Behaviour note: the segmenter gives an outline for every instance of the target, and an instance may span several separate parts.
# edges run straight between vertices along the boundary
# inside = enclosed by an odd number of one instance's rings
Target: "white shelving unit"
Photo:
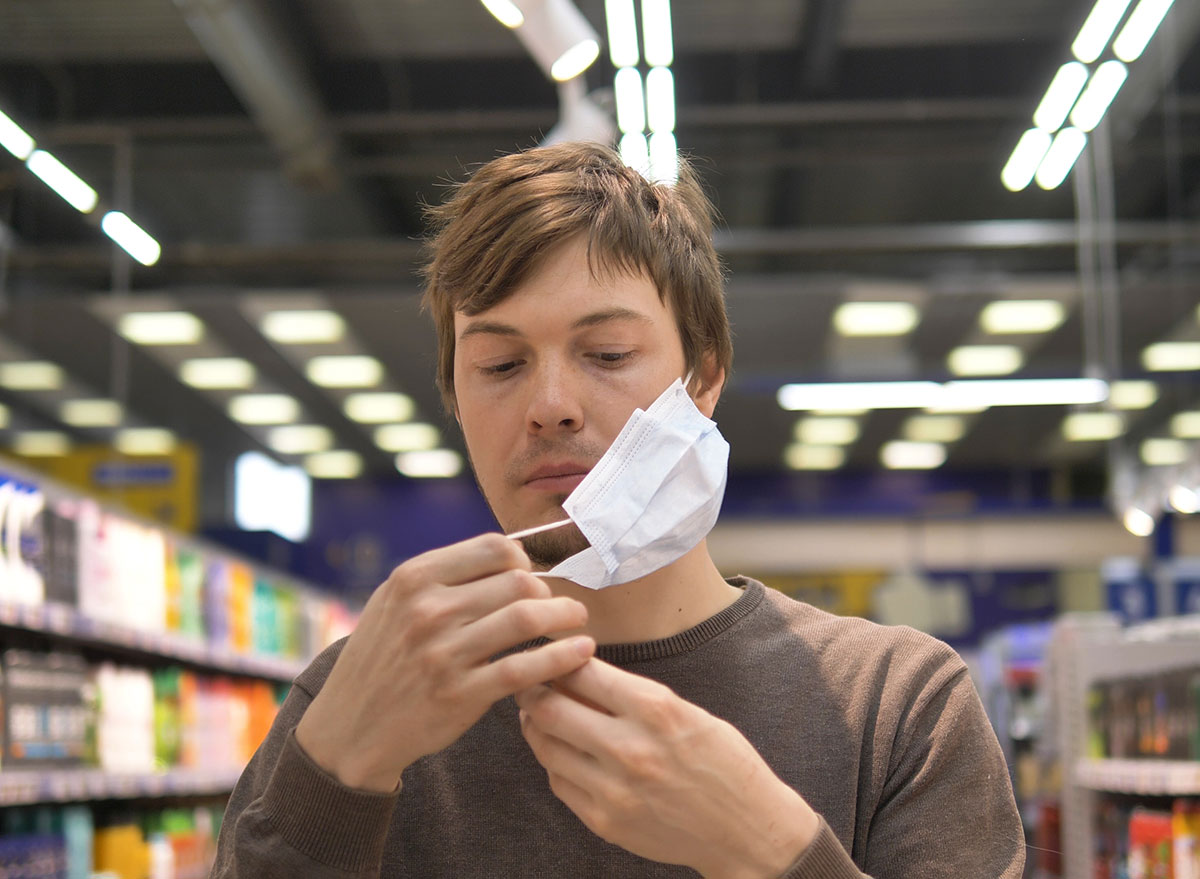
[[[1053,742],[1062,765],[1068,769],[1064,774],[1062,798],[1062,835],[1065,879],[1089,879],[1093,876],[1094,818],[1097,794],[1104,791],[1151,795],[1200,794],[1200,763],[1156,760],[1086,760],[1087,713],[1086,698],[1091,685],[1101,681],[1151,675],[1178,669],[1200,667],[1200,642],[1193,621],[1182,621],[1178,626],[1162,622],[1124,629],[1111,614],[1068,615],[1057,622],[1048,653],[1055,736]]]

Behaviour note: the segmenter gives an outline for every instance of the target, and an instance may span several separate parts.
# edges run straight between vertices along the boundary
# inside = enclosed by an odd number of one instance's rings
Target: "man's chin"
[[[576,525],[572,524],[560,528],[522,538],[521,542],[535,570],[547,571],[574,555],[589,547],[589,542]]]

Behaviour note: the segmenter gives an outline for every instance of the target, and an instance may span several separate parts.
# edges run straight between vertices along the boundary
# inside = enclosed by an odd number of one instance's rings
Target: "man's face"
[[[455,315],[454,381],[458,416],[479,485],[501,527],[507,532],[565,519],[561,504],[613,442],[635,408],[647,408],[686,368],[675,318],[648,277],[623,274],[597,280],[588,269],[585,238],[561,244],[505,301],[476,316]],[[535,565],[548,568],[586,547],[588,542],[573,525],[522,541]]]

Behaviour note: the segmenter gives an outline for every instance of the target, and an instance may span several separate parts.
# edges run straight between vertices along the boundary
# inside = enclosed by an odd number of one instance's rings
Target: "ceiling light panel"
[[[1184,463],[1188,457],[1188,444],[1184,441],[1179,439],[1157,438],[1144,440],[1140,448],[1140,455],[1143,463],[1149,466],[1172,466]]]
[[[902,429],[902,434],[906,440],[921,443],[954,443],[962,438],[966,430],[966,423],[963,418],[952,415],[918,415],[907,418]]]
[[[279,427],[269,430],[266,444],[278,453],[291,455],[310,454],[330,450],[334,444],[334,432],[324,425],[299,424]]]
[[[361,475],[363,468],[363,462],[361,456],[355,452],[347,450],[332,450],[308,455],[304,461],[304,468],[310,477],[324,479],[354,479]]]
[[[205,333],[204,324],[191,313],[182,311],[129,312],[120,317],[117,324],[118,332],[128,340],[135,343],[148,346],[167,345],[193,345],[201,341]]]
[[[397,470],[407,476],[414,478],[447,478],[456,476],[461,472],[463,465],[462,457],[452,450],[440,449],[406,452],[397,455],[395,461]]]
[[[241,390],[248,389],[254,385],[257,377],[257,371],[253,364],[242,358],[229,357],[190,358],[181,364],[179,370],[180,380],[194,388],[210,390],[222,389]]]
[[[1143,350],[1142,363],[1147,371],[1187,371],[1200,370],[1200,342],[1188,341],[1172,341],[1152,344]]]
[[[936,469],[944,464],[947,456],[945,447],[938,443],[902,441],[895,441],[885,444],[881,452],[881,462],[889,469]]]
[[[920,314],[916,306],[908,302],[849,302],[841,305],[834,314],[833,325],[839,334],[850,337],[901,336],[911,332],[919,322]]]
[[[177,447],[177,438],[171,431],[159,428],[128,428],[116,432],[114,439],[114,446],[122,454],[132,456],[153,456],[170,454]]]
[[[280,344],[299,345],[332,344],[339,342],[344,338],[346,331],[344,319],[335,312],[326,309],[314,308],[310,309],[270,311],[262,314],[259,325],[261,331],[269,339]]]
[[[387,425],[376,429],[374,433],[375,444],[384,451],[391,452],[424,451],[436,448],[440,443],[440,435],[436,428],[428,424],[415,422],[405,424]]]
[[[74,399],[65,401],[60,408],[60,420],[69,425],[81,428],[115,427],[124,420],[124,409],[118,402],[107,399]]]
[[[246,425],[267,425],[284,424],[298,421],[301,413],[299,404],[293,397],[283,394],[268,393],[239,395],[232,398],[228,405],[228,414],[234,420]]]
[[[841,468],[845,461],[845,450],[838,446],[825,446],[797,443],[789,446],[785,449],[784,460],[786,466],[793,470],[803,471],[810,470],[826,471]]]
[[[383,381],[384,371],[382,364],[375,358],[363,355],[336,355],[315,357],[309,361],[305,369],[305,374],[313,384],[326,388],[354,388],[375,387]]]
[[[1170,428],[1174,437],[1187,439],[1200,439],[1200,411],[1184,411],[1178,413],[1171,418]]]
[[[349,394],[343,402],[343,411],[351,420],[366,424],[378,424],[406,422],[413,418],[415,411],[414,401],[408,395],[390,392],[366,392]]]
[[[1119,437],[1124,431],[1124,420],[1118,413],[1106,412],[1082,412],[1069,414],[1064,420],[1061,428],[1063,437],[1069,442],[1084,442],[1107,441]]]
[[[1152,406],[1158,399],[1159,394],[1157,385],[1149,381],[1131,380],[1113,382],[1110,388],[1109,404],[1115,408],[1122,410],[1140,410]]]
[[[855,419],[846,417],[809,417],[799,421],[795,428],[795,438],[798,443],[814,446],[836,446],[852,444],[858,439],[860,432],[859,425]]]
[[[980,326],[983,331],[991,335],[1014,334],[1037,334],[1050,332],[1058,328],[1066,319],[1066,307],[1058,300],[1003,300],[991,303],[984,308],[980,316]]]
[[[965,377],[1008,375],[1020,369],[1023,364],[1023,353],[1019,347],[1008,345],[970,345],[957,348],[951,351],[947,359],[947,366],[953,374]]]
[[[30,457],[56,457],[66,455],[71,449],[70,439],[65,433],[54,431],[22,431],[14,434],[12,442],[12,449],[18,455]]]
[[[23,361],[19,362],[0,363],[0,387],[14,391],[52,391],[60,388],[64,380],[63,370],[55,364],[45,361]]]

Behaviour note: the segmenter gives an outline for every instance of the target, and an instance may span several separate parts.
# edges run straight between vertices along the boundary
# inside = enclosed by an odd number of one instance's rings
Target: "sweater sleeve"
[[[219,835],[216,858],[210,879],[281,879],[302,876],[312,879],[364,877],[377,877],[391,819],[399,793],[383,794],[348,788],[313,762],[296,741],[294,730],[313,697],[298,678],[280,710],[271,729],[239,779],[229,801]]]
[[[1024,834],[1002,752],[965,667],[954,654],[938,672],[931,675],[897,731],[887,779],[869,826],[860,868],[823,818],[817,838],[781,879],[910,879],[958,879],[968,876],[984,879],[1021,879],[1025,860]]]

